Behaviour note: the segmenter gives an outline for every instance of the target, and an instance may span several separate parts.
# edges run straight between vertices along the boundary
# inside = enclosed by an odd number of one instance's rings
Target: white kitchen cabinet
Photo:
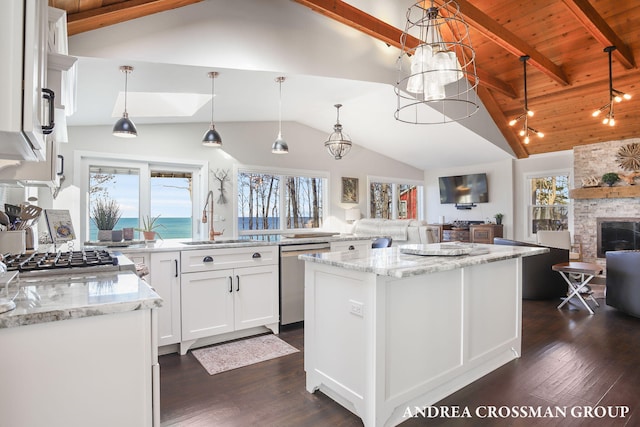
[[[41,186],[55,188],[59,187],[61,178],[64,174],[64,157],[59,152],[59,142],[55,141],[53,137],[48,137],[46,142],[47,148],[47,158],[41,162],[20,162],[16,164],[6,166],[0,169],[0,182],[13,184],[18,183],[25,186]]]
[[[46,49],[48,25],[48,17],[47,0],[10,0],[3,3],[3,12],[0,16],[0,39],[4,40],[0,45],[0,57],[4,63],[0,70],[0,91],[3,95],[0,104],[0,159],[43,161],[46,157],[45,136],[53,131],[54,101],[54,93],[45,87],[47,80],[47,60]]]
[[[347,251],[354,250],[364,250],[371,249],[371,244],[372,244],[371,240],[368,239],[364,240],[357,240],[341,241],[337,241],[331,242],[330,247],[331,252]]]
[[[158,346],[162,346],[179,343],[181,339],[181,316],[180,293],[180,252],[176,251],[174,252],[156,252],[147,254],[145,258],[149,260],[149,271],[148,282],[160,296],[163,300],[163,306],[157,310],[158,314]]]
[[[181,278],[181,303],[182,337],[179,353],[184,354],[199,339],[261,327],[265,327],[277,334],[279,319],[279,280],[277,246],[265,246],[263,247],[251,247],[182,251],[181,256],[182,273]]]

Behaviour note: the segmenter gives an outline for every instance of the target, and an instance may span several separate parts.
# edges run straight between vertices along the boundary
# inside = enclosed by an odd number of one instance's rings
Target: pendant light
[[[114,136],[130,138],[137,136],[137,130],[133,122],[128,118],[127,108],[128,74],[133,71],[133,66],[121,66],[120,69],[125,75],[124,109],[123,116],[116,123],[113,128],[112,132]]]
[[[278,135],[276,140],[272,146],[272,154],[288,154],[288,146],[286,142],[282,137],[282,84],[285,80],[285,77],[280,76],[275,79],[276,82],[279,83],[279,128]]]
[[[211,120],[209,130],[203,135],[202,143],[204,146],[217,148],[222,146],[222,140],[220,134],[215,130],[214,119],[215,90],[215,80],[220,73],[213,71],[208,73],[209,79],[210,77],[212,83],[211,98]]]
[[[608,53],[609,69],[609,103],[601,107],[592,113],[593,118],[599,116],[602,111],[608,109],[607,115],[602,121],[603,124],[611,126],[615,126],[614,111],[614,102],[620,102],[624,99],[627,100],[631,99],[631,95],[620,91],[613,88],[612,69],[612,52],[617,49],[616,46],[607,46],[603,51]]]
[[[395,88],[397,99],[396,119],[403,122],[417,124],[431,124],[446,123],[464,119],[476,113],[480,107],[475,90],[479,81],[475,64],[475,52],[472,46],[469,34],[469,27],[460,13],[459,5],[454,1],[441,1],[438,6],[432,1],[418,1],[407,10],[405,29],[400,38],[401,52],[398,59],[399,73]],[[405,65],[410,61],[410,66]]]
[[[527,89],[527,84],[526,63],[531,58],[527,55],[525,55],[520,57],[520,61],[524,62],[523,63],[524,77],[524,112],[519,116],[509,122],[509,126],[513,126],[519,121],[523,120],[523,126],[519,133],[520,136],[524,137],[524,144],[528,144],[530,141],[530,132],[534,133],[540,138],[544,137],[544,133],[530,127],[528,123],[528,118],[534,115],[533,111],[529,110],[528,106]]]
[[[337,112],[337,118],[336,123],[334,126],[334,132],[330,134],[328,140],[324,144],[330,154],[337,160],[342,159],[350,150],[352,146],[352,142],[348,135],[342,132],[342,126],[339,121],[339,110],[342,106],[342,104],[335,104]]]

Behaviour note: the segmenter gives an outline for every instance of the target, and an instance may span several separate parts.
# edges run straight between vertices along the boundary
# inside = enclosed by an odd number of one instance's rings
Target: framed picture
[[[341,202],[346,203],[359,203],[358,190],[358,178],[342,177],[342,193]]]

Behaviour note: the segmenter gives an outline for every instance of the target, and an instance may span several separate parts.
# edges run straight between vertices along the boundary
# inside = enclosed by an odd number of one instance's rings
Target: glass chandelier
[[[406,26],[401,38],[401,53],[398,59],[399,76],[395,88],[398,102],[395,118],[400,121],[417,124],[430,124],[451,122],[466,118],[478,111],[479,104],[475,90],[479,81],[475,65],[475,54],[469,36],[469,28],[460,14],[459,7],[455,1],[446,1],[440,6],[436,6],[432,0],[429,7],[425,8],[428,2],[420,1],[408,9]],[[439,114],[424,109],[425,104],[436,110]]]
[[[334,132],[329,135],[328,140],[324,144],[330,154],[337,160],[342,159],[350,150],[352,146],[351,140],[347,134],[343,133],[342,126],[339,121],[339,110],[342,104],[335,104],[337,112],[337,118],[336,123],[334,126]]]

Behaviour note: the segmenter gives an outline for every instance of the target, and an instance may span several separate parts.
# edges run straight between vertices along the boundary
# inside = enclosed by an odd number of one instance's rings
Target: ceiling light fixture
[[[276,140],[272,146],[272,154],[288,154],[288,146],[286,142],[282,137],[282,84],[285,80],[285,77],[280,76],[275,79],[276,82],[279,83],[279,130],[278,135]]]
[[[518,121],[524,120],[522,128],[519,133],[520,136],[524,137],[524,144],[529,144],[530,140],[530,132],[534,133],[540,138],[544,137],[544,133],[541,132],[529,126],[528,122],[528,118],[534,115],[533,111],[529,110],[528,106],[527,87],[527,81],[526,64],[530,57],[531,56],[525,55],[520,57],[520,62],[521,60],[523,64],[524,84],[524,112],[520,115],[514,119],[509,122],[509,126],[514,126]]]
[[[124,109],[122,117],[116,123],[113,128],[112,132],[114,136],[131,138],[137,136],[137,130],[133,122],[129,119],[127,111],[127,103],[128,81],[128,74],[133,71],[133,66],[121,66],[120,69],[125,75]]]
[[[631,99],[631,95],[620,91],[613,88],[612,67],[612,52],[617,49],[616,46],[607,46],[603,51],[608,53],[609,69],[609,103],[601,107],[592,113],[593,118],[599,116],[601,112],[608,109],[607,115],[605,117],[602,121],[603,124],[611,126],[615,126],[614,111],[614,102],[620,102],[624,99],[628,100]]]
[[[337,118],[336,123],[334,126],[334,132],[329,135],[328,140],[324,144],[330,154],[337,160],[342,159],[350,150],[352,146],[352,142],[348,135],[342,132],[342,126],[339,121],[339,110],[342,104],[335,104],[337,112]]]
[[[210,77],[212,83],[211,98],[211,120],[209,130],[203,135],[202,143],[204,146],[217,148],[222,146],[222,139],[219,133],[215,129],[214,120],[215,88],[215,80],[220,73],[213,71],[208,73],[209,79]]]
[[[444,1],[442,5],[436,7],[433,0],[429,8],[424,8],[426,1],[420,1],[408,9],[405,30],[401,36],[401,52],[398,62],[399,75],[395,88],[398,102],[394,117],[399,121],[416,124],[431,124],[452,122],[469,117],[478,111],[479,104],[475,90],[479,81],[475,64],[475,54],[469,35],[469,27],[461,16],[458,4],[454,1]],[[426,104],[441,114],[434,115],[432,110],[423,108]],[[407,67],[405,57],[410,59],[410,67]]]

